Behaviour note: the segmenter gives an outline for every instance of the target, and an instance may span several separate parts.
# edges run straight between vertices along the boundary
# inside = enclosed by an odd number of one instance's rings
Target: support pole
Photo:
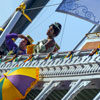
[[[48,84],[40,93],[34,100],[45,100],[45,99],[54,89],[54,88],[58,86],[60,82],[55,83],[52,81],[48,83]]]
[[[84,36],[80,42],[75,46],[73,50],[76,50],[86,38],[86,36]],[[97,25],[94,25],[89,31],[88,33],[91,33],[92,31]]]
[[[91,82],[89,81],[85,81],[79,80],[74,84],[72,86],[68,92],[69,93],[64,94],[66,95],[60,100],[73,100],[76,95],[83,89]]]
[[[10,32],[13,28],[14,26],[17,22],[21,16],[23,14],[19,11],[15,12],[15,13],[8,25],[7,25],[5,29],[2,33],[0,37],[0,48],[3,43],[5,39],[5,37],[9,32],[10,34]]]
[[[93,100],[100,100],[100,91],[95,97]]]

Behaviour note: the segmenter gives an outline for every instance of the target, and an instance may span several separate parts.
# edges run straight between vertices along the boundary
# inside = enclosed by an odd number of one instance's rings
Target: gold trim
[[[4,31],[4,29],[2,28],[0,28],[0,31]]]
[[[25,18],[31,22],[32,22],[31,18],[26,14],[25,13],[26,6],[24,2],[22,3],[21,4],[17,9],[16,7],[16,11],[20,10],[25,17]]]

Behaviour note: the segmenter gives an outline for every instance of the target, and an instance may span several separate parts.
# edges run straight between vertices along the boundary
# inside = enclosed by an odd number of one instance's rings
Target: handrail
[[[88,50],[73,50],[74,51],[58,52],[58,53],[53,53],[51,54],[51,53],[40,53],[40,54],[33,54],[33,55],[22,55],[22,57],[25,57],[24,62],[27,62],[28,60],[31,60],[32,57],[34,57],[34,59],[44,59],[45,60],[45,59],[48,59],[52,55],[52,58],[58,58],[62,56],[63,58],[70,57],[73,54],[74,56],[78,56],[79,54],[83,54],[83,55],[89,55],[94,49],[88,49]],[[5,60],[7,62],[13,61],[18,55],[10,55],[10,59],[9,60],[6,60],[7,59],[3,60],[3,63]],[[1,59],[3,59],[3,57],[5,57],[5,55],[2,55],[2,58]],[[6,56],[6,58],[8,57],[9,58],[9,55]],[[38,57],[37,58],[35,58],[35,56],[37,56],[38,55]],[[57,55],[55,56],[55,55]],[[21,55],[20,55],[21,56]],[[27,58],[28,57],[28,58]],[[27,59],[26,59],[27,58]]]
[[[94,34],[98,37],[100,37],[100,32],[94,32],[92,33],[88,33],[87,32],[86,37],[89,38],[89,35],[93,35]],[[98,33],[99,33],[99,34],[98,35]]]

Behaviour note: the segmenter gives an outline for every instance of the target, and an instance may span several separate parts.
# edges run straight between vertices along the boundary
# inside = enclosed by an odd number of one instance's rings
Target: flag
[[[100,9],[99,11],[100,7],[100,0],[63,0],[61,4],[60,4],[56,10],[56,11],[66,13],[80,18],[88,21],[94,24],[100,24]]]

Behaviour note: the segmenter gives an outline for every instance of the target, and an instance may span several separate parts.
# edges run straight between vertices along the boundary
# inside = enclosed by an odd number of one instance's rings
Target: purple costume
[[[14,54],[17,54],[15,53],[20,54],[22,54],[20,55],[26,54],[26,50],[23,50],[18,47],[13,40],[13,38],[16,39],[18,38],[18,34],[14,33],[10,33],[12,34],[7,34],[6,37],[6,45],[9,51],[13,50]],[[21,53],[18,52],[21,51]]]

